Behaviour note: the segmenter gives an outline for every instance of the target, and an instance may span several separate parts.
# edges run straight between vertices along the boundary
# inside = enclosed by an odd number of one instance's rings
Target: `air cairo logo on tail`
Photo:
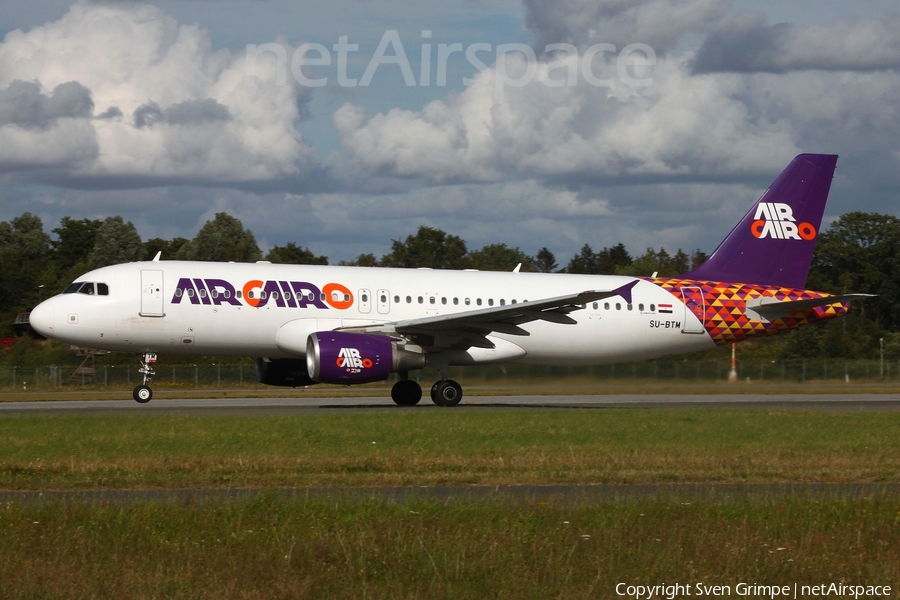
[[[788,239],[805,240],[809,241],[815,239],[817,232],[815,227],[807,222],[797,224],[792,212],[792,208],[788,204],[760,202],[757,207],[753,222],[750,228],[755,238]]]

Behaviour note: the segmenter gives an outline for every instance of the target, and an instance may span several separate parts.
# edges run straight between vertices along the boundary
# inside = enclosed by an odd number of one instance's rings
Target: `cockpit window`
[[[63,294],[79,293],[87,295],[109,295],[109,290],[108,285],[104,283],[84,282],[74,282],[67,287],[63,292]]]

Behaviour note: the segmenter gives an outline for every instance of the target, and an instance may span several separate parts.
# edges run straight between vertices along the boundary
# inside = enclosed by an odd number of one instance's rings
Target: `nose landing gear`
[[[157,355],[154,353],[145,353],[141,355],[141,368],[137,371],[143,375],[143,384],[134,388],[133,393],[134,400],[140,403],[148,403],[152,398],[153,394],[152,390],[148,384],[155,374],[153,367],[157,361]]]

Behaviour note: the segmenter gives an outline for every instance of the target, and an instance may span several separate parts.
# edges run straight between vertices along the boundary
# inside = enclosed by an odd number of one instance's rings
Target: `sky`
[[[146,238],[192,237],[217,211],[232,214],[252,230],[263,250],[292,241],[336,262],[365,253],[382,254],[424,224],[464,238],[472,250],[500,241],[532,255],[547,246],[563,266],[586,243],[596,250],[622,242],[635,254],[649,247],[711,252],[794,156],[804,152],[840,154],[825,220],[856,210],[900,216],[900,12],[887,0],[794,0],[474,0],[438,3],[403,0],[168,0],[155,2],[37,0],[0,5],[0,222],[28,211],[41,217],[49,233],[63,216],[92,219],[121,214]]]

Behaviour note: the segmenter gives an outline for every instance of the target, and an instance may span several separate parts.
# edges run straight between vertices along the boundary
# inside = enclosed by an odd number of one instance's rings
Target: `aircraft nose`
[[[29,315],[29,321],[32,328],[37,332],[45,337],[52,337],[54,331],[55,319],[55,308],[52,300],[46,300],[34,308]]]

